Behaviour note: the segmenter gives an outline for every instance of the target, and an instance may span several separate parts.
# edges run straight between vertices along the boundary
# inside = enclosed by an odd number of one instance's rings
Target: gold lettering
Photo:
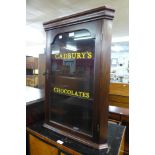
[[[80,98],[82,93],[82,92],[78,92],[79,96]]]
[[[87,52],[87,56],[88,54],[87,58],[90,59],[92,58],[92,52]]]
[[[76,53],[72,53],[72,59],[76,59]]]
[[[64,54],[64,59],[67,59],[67,54]]]
[[[81,92],[80,90],[80,92],[68,89],[58,88],[59,87],[54,87],[53,90],[53,92],[57,93],[64,94],[72,96],[76,96],[81,98],[85,98],[89,99],[90,97],[90,96],[89,92]]]
[[[66,91],[68,90],[64,89],[61,89],[63,94],[67,94]]]
[[[71,90],[67,90],[67,94],[70,95],[71,95]]]
[[[57,92],[57,88],[55,86],[53,90],[55,91],[53,92]]]
[[[84,97],[84,92],[82,92],[82,96],[84,99],[85,95]]]
[[[87,52],[82,52],[84,53],[81,53],[83,57],[82,57],[84,60],[86,53]]]
[[[71,90],[71,95],[74,96],[73,90]]]
[[[57,90],[58,93],[61,93],[61,89],[59,87]]]
[[[89,93],[85,93],[85,96],[88,100],[89,98]]]
[[[77,53],[77,59],[81,59],[81,57],[80,53]]]
[[[78,95],[77,91],[73,94],[78,97]]]
[[[54,57],[56,59],[87,59],[85,58],[90,59],[92,58],[92,52],[72,52],[70,53],[63,53],[55,54]]]
[[[71,59],[71,53],[68,53],[68,59]]]

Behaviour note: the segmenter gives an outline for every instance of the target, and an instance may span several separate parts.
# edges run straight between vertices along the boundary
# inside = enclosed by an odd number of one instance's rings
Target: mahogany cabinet
[[[44,23],[43,25],[46,32],[46,64],[45,87],[45,120],[44,127],[48,128],[58,133],[73,139],[84,144],[97,149],[102,149],[107,148],[108,113],[108,98],[110,78],[110,65],[111,43],[112,21],[114,17],[114,10],[104,6],[101,7],[75,14],[66,17],[60,18]]]

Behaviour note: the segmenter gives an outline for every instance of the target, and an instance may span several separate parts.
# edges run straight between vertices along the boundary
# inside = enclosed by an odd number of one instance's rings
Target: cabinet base
[[[57,132],[57,133],[70,138],[79,142],[90,147],[101,150],[102,149],[108,149],[108,144],[106,143],[102,144],[98,144],[88,140],[86,140],[71,134],[67,132],[63,131],[60,130],[45,123],[44,122],[43,127],[44,127],[49,129],[55,132]]]

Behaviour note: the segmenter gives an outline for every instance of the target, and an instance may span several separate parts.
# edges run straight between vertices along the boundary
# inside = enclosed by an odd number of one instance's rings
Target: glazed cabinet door
[[[51,95],[49,107],[50,121],[59,123],[79,132],[83,132],[92,135],[92,117],[93,95],[94,68],[95,46],[95,39],[88,30],[84,29],[80,29],[80,30],[62,33],[56,35],[52,44],[51,45],[51,75],[50,84],[51,86],[49,92],[51,92],[50,96]]]

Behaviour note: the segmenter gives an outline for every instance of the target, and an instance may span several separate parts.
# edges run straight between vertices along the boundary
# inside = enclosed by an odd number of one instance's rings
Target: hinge
[[[47,79],[48,79],[49,73],[49,71],[47,69],[45,73]]]
[[[98,122],[97,127],[97,132],[101,131],[100,130],[100,124]]]

